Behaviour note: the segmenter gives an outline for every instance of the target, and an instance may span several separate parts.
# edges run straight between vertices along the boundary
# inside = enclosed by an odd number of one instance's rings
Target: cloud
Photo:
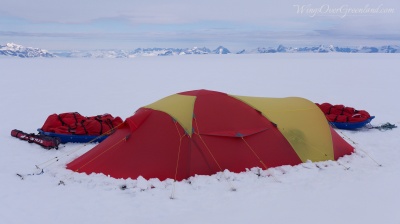
[[[212,20],[250,21],[254,22],[258,20],[262,22],[269,19],[276,18],[284,18],[301,15],[296,5],[305,9],[336,9],[346,5],[349,8],[362,8],[368,5],[372,8],[380,5],[384,8],[394,8],[398,10],[399,3],[391,0],[381,0],[377,3],[373,2],[369,4],[363,1],[359,1],[337,0],[333,2],[325,0],[288,0],[276,2],[265,0],[221,0],[217,1],[211,0],[204,0],[200,2],[191,1],[171,0],[167,1],[163,0],[134,1],[128,0],[101,1],[95,0],[70,0],[66,1],[40,0],[31,1],[27,0],[2,0],[2,10],[0,10],[15,16],[41,22],[87,22],[96,19],[111,17],[127,17],[138,23],[164,23],[190,22],[207,19]],[[303,15],[310,15],[304,11]]]
[[[400,21],[400,2],[389,0],[381,0],[370,4],[360,1],[337,0],[333,2],[326,0],[287,0],[283,1],[251,0],[246,1],[240,0],[202,0],[202,2],[174,0],[167,1],[163,0],[134,1],[128,0],[101,1],[95,0],[62,0],[58,1],[48,0],[2,0],[0,15],[24,19],[33,23],[88,24],[101,20],[125,20],[136,26],[141,25],[168,25],[191,24],[206,21],[216,21],[244,24],[248,24],[289,30],[307,26],[307,24],[323,24],[323,21],[334,21],[339,24],[345,23],[353,17],[361,15],[366,22],[358,24],[363,26],[371,22],[380,21],[384,24],[389,21]],[[354,10],[367,8],[372,9],[379,7],[385,9],[394,9],[395,13],[374,13],[370,12],[352,13]]]
[[[313,41],[318,43],[330,41],[354,42],[357,38],[383,40],[392,40],[400,35],[400,3],[392,0],[381,0],[377,2],[368,3],[358,0],[351,1],[343,0],[330,1],[326,0],[288,0],[282,1],[256,0],[204,0],[200,2],[175,0],[154,0],[142,1],[120,0],[109,1],[87,0],[71,0],[67,1],[39,0],[32,1],[24,0],[3,0],[0,9],[0,30],[9,37],[26,38],[30,36],[37,38],[53,38],[64,41],[68,38],[75,39],[93,38],[100,43],[102,39],[106,41],[114,39],[122,42],[149,43],[181,44],[211,43],[220,44],[229,43],[233,45],[260,46],[283,43],[308,43]],[[379,7],[383,9],[393,9],[393,12],[376,13],[371,10]],[[345,15],[341,9],[348,9]],[[371,11],[359,11],[366,8]]]

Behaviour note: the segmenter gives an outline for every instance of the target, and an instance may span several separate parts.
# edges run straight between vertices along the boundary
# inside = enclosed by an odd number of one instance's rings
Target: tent
[[[352,153],[354,148],[345,141],[331,128],[321,110],[312,102],[300,97],[276,98],[254,97],[230,95],[220,92],[205,90],[194,90],[176,94],[169,96],[137,110],[134,115],[126,119],[123,124],[115,133],[86,153],[67,164],[67,168],[77,172],[92,173],[102,173],[115,178],[128,178],[135,179],[140,176],[148,179],[153,178],[183,180],[195,175],[210,175],[226,169],[232,172],[242,172],[249,168],[258,167],[264,169],[284,165],[295,165],[308,161],[317,161],[336,160],[340,157]]]

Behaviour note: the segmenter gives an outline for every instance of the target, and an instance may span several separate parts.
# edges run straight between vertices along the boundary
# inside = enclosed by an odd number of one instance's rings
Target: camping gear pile
[[[69,113],[53,114],[48,117],[43,125],[41,129],[38,129],[39,133],[49,136],[53,137],[57,137],[61,139],[61,143],[74,142],[86,143],[93,140],[97,142],[101,142],[112,133],[109,132],[114,131],[114,128],[123,123],[122,119],[119,117],[114,118],[111,114],[106,114],[94,116],[87,117],[83,116],[77,112],[71,112]]]
[[[51,132],[61,134],[89,135],[100,135],[107,132],[124,121],[119,117],[114,118],[111,114],[106,114],[88,117],[83,116],[77,112],[70,112],[72,113],[53,114],[48,117],[43,125],[41,129],[45,132]]]
[[[112,115],[108,114],[86,117],[76,112],[68,112],[70,113],[53,114],[48,117],[42,127],[43,128],[38,129],[38,134],[31,133],[29,134],[19,130],[15,129],[11,131],[11,136],[27,141],[30,143],[35,143],[47,149],[51,149],[53,148],[58,149],[59,144],[63,143],[72,142],[84,143],[91,142],[101,142],[115,131],[113,130],[124,122],[120,117],[113,117]]]
[[[325,114],[326,118],[331,125],[335,128],[342,129],[355,129],[363,127],[371,122],[371,120],[375,118],[375,116],[371,116],[367,111],[363,110],[357,110],[352,107],[347,107],[343,105],[333,105],[329,103],[324,103],[320,104],[316,103],[316,104],[321,110]]]
[[[98,141],[102,142],[86,153],[67,164],[67,168],[77,172],[88,173],[101,173],[116,178],[135,179],[141,176],[147,179],[152,178],[182,180],[195,175],[210,175],[226,170],[234,172],[241,172],[254,167],[265,169],[285,165],[295,165],[309,161],[321,161],[334,160],[354,152],[354,148],[341,137],[333,128],[340,126],[348,130],[359,127],[374,118],[368,112],[341,105],[316,104],[306,99],[297,97],[279,98],[254,97],[231,95],[220,92],[205,90],[193,90],[168,96],[149,105],[140,108],[130,117],[123,122],[121,118],[106,114],[98,116],[86,117],[76,113],[51,114],[38,132],[42,141],[45,137],[58,139],[58,143]],[[13,130],[12,136],[35,143],[41,142],[19,130]],[[96,139],[100,137],[108,137],[101,139]]]

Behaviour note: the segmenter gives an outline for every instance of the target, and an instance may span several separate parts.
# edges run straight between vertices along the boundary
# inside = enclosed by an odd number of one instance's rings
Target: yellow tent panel
[[[195,96],[191,96],[176,94],[169,96],[155,102],[144,107],[164,112],[168,114],[172,117],[184,128],[186,132],[190,135],[192,134],[192,125],[193,111],[194,105],[196,98]]]
[[[251,97],[243,96],[231,96],[246,103],[261,112],[267,119],[276,124],[279,130],[285,137],[294,149],[302,161],[306,162],[307,160],[316,161],[334,160],[333,144],[329,125],[320,109],[312,102],[303,98],[296,97],[280,98]]]

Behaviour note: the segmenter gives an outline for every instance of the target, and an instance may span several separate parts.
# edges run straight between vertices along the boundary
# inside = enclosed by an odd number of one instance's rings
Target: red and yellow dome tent
[[[209,175],[227,169],[233,172],[242,172],[248,168],[259,167],[264,169],[284,165],[295,165],[308,161],[315,161],[337,160],[339,157],[353,153],[354,148],[345,141],[331,128],[321,110],[312,102],[300,97],[276,98],[254,97],[229,95],[221,92],[205,90],[195,90],[171,95],[137,110],[134,115],[126,119],[123,125],[115,133],[86,153],[68,164],[67,168],[77,172],[92,173],[102,173],[115,178],[127,178],[136,179],[137,177],[181,180],[196,175]]]

